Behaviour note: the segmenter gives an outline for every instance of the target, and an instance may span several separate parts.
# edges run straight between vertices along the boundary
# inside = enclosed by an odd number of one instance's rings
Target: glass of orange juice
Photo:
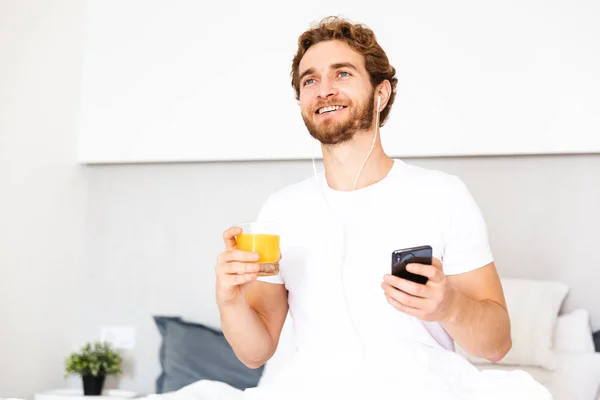
[[[259,276],[269,276],[279,274],[280,246],[280,229],[277,223],[273,222],[264,222],[249,222],[236,225],[242,228],[242,233],[237,238],[237,249],[250,252],[255,252],[259,254],[260,258],[257,263],[260,265]]]

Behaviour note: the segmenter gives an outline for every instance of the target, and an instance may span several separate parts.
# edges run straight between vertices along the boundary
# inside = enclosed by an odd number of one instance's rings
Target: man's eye
[[[311,83],[315,80],[311,78],[312,79],[308,79],[304,81],[303,86],[305,86],[309,84],[313,84]]]
[[[351,74],[345,71],[340,71],[338,75],[341,77],[351,76],[349,75]]]

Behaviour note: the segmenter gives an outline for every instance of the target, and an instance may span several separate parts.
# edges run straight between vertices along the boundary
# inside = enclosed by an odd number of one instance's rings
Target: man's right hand
[[[223,237],[226,250],[217,257],[216,274],[216,298],[218,307],[234,304],[245,301],[244,290],[248,283],[256,279],[260,266],[254,262],[258,261],[260,257],[257,253],[242,251],[236,249],[237,243],[235,236],[240,235],[243,230],[239,227],[232,227],[223,232]]]

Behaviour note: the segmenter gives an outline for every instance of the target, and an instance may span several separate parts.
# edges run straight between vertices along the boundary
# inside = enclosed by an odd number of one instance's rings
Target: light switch
[[[121,349],[134,349],[136,342],[136,331],[134,327],[126,326],[103,326],[101,329],[101,341],[106,341],[111,343],[114,348]]]

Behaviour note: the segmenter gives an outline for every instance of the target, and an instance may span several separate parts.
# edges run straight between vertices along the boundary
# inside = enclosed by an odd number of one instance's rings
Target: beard
[[[318,125],[314,123],[314,113],[308,116],[302,113],[302,117],[307,128],[312,137],[316,139],[324,145],[339,145],[352,139],[357,131],[369,129],[373,126],[373,118],[374,104],[373,93],[356,107],[352,107],[352,111],[345,120],[337,122],[330,120],[323,121]],[[330,104],[340,104],[333,100],[328,102]],[[351,102],[348,107],[353,105]],[[317,108],[324,106],[322,105]]]

